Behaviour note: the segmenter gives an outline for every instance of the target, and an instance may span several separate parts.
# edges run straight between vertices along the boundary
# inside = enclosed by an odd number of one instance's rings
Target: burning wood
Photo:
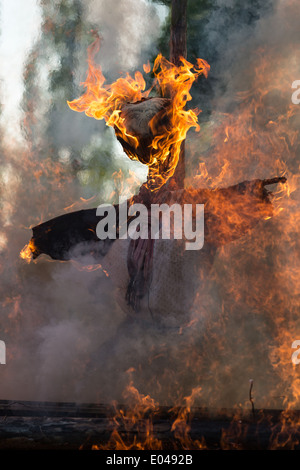
[[[151,396],[143,408],[134,408],[122,405],[113,406],[91,403],[87,404],[71,403],[16,401],[0,400],[0,409],[1,422],[0,431],[0,449],[56,450],[156,450],[170,451],[189,450],[271,450],[275,449],[290,450],[299,450],[299,411],[288,412],[280,410],[264,409],[256,410],[260,419],[254,419],[249,409],[241,409],[237,412],[233,409],[212,410],[191,406],[187,403],[182,407],[164,407],[150,402]]]

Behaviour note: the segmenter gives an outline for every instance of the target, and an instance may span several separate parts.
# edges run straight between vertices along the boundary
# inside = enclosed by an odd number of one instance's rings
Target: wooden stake
[[[180,57],[187,58],[187,0],[172,0],[171,23],[170,53],[170,61],[176,65],[180,65]]]
[[[172,0],[171,11],[171,25],[170,48],[170,61],[176,65],[180,65],[180,57],[187,58],[187,0]],[[185,144],[183,141],[178,164],[175,171],[173,178],[178,189],[184,188],[185,172]]]

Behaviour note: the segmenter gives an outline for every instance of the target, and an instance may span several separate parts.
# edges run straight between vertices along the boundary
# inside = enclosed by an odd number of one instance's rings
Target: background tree
[[[24,95],[22,104],[24,112],[23,130],[32,150],[40,160],[49,158],[53,161],[63,163],[67,173],[77,180],[81,192],[86,198],[99,193],[99,201],[115,190],[114,177],[116,170],[121,168],[127,178],[129,170],[125,160],[115,161],[116,152],[113,132],[102,123],[70,110],[66,100],[72,100],[82,93],[79,76],[84,76],[86,72],[86,49],[94,39],[95,25],[88,21],[86,11],[89,2],[78,0],[41,0],[40,5],[42,16],[41,34],[28,56],[24,71]]]

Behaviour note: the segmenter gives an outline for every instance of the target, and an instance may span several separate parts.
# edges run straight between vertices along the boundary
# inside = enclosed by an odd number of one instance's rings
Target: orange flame
[[[184,110],[186,103],[191,100],[190,89],[197,77],[201,75],[207,76],[210,67],[205,60],[198,59],[195,66],[181,57],[181,65],[176,66],[159,54],[154,62],[153,71],[155,78],[155,84],[164,98],[169,100],[169,105],[165,111],[163,118],[158,114],[149,120],[149,128],[154,138],[147,146],[148,157],[146,163],[149,167],[148,187],[152,190],[157,190],[173,175],[179,158],[181,144],[190,128],[195,127],[198,132],[199,128],[197,116],[200,110]],[[128,125],[122,112],[122,108],[128,103],[135,104],[147,100],[153,87],[147,90],[145,81],[141,73],[137,71],[133,78],[128,73],[124,78],[120,78],[110,85],[104,84],[105,80],[100,66],[94,64],[94,58],[99,49],[99,38],[88,49],[88,70],[87,79],[83,84],[86,88],[86,92],[79,98],[68,102],[69,107],[74,111],[83,112],[88,116],[100,120],[104,119],[107,125],[113,127],[126,146],[128,156],[132,159],[139,159],[136,150],[142,146],[141,138],[128,129]],[[150,71],[150,64],[143,67],[146,72]],[[164,126],[162,122],[168,122]]]
[[[151,70],[151,66],[149,60],[148,63],[143,65],[144,72],[148,74],[148,72],[149,74]]]
[[[161,441],[154,437],[153,430],[153,424],[151,415],[157,410],[157,403],[148,395],[141,394],[131,381],[124,391],[124,397],[129,403],[129,408],[123,409],[116,408],[116,413],[113,419],[113,429],[108,443],[104,445],[93,445],[91,449],[96,450],[157,450],[162,449],[162,445]],[[130,368],[128,372],[133,371]],[[134,436],[132,440],[132,433]]]
[[[30,263],[33,259],[34,252],[36,251],[36,248],[32,239],[31,239],[29,243],[26,245],[24,247],[21,251],[20,253],[20,257],[26,261],[28,263]]]
[[[195,399],[201,392],[201,387],[196,387],[192,392],[190,396],[184,398],[185,405],[181,407],[177,412],[177,416],[172,425],[171,430],[174,434],[175,439],[180,442],[180,448],[186,450],[195,449],[199,450],[203,450],[207,449],[207,447],[203,435],[199,441],[199,439],[193,440],[190,435],[191,427],[190,423],[191,419],[193,404],[194,406]],[[169,411],[174,411],[177,409],[173,408],[173,409]]]

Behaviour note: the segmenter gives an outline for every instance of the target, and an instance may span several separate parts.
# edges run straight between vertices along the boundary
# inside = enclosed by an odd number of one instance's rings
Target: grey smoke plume
[[[143,63],[149,60],[149,53],[155,53],[155,42],[158,38],[160,33],[161,22],[156,9],[154,5],[147,1],[143,0],[112,0],[108,2],[104,0],[92,0],[89,2],[88,19],[98,25],[103,41],[99,57],[103,71],[112,74],[118,75],[122,72],[135,69]]]

